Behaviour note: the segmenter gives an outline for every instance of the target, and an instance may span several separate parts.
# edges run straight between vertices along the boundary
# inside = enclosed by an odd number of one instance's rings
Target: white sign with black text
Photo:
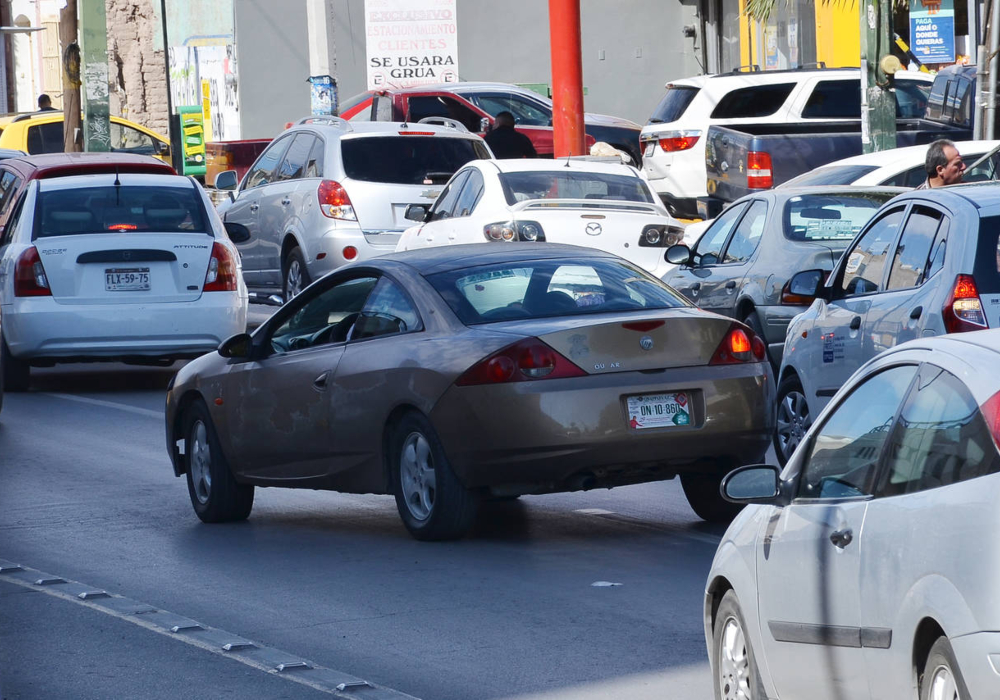
[[[456,0],[365,0],[366,49],[367,57],[367,85],[370,90],[407,87],[427,84],[458,81],[457,29]]]

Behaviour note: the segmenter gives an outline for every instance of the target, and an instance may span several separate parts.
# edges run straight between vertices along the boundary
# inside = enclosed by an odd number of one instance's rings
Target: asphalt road
[[[473,699],[710,698],[711,688],[701,622],[703,583],[722,528],[701,523],[690,511],[676,481],[581,493],[523,498],[486,507],[469,538],[455,543],[418,543],[406,534],[391,498],[258,488],[254,512],[245,524],[202,525],[192,512],[184,481],[173,476],[164,445],[162,404],[171,369],[148,370],[114,365],[68,366],[38,371],[31,392],[6,395],[0,420],[0,692],[4,698],[315,698],[319,697]],[[220,649],[227,639],[238,644],[230,653]],[[46,577],[66,581],[38,585]]]

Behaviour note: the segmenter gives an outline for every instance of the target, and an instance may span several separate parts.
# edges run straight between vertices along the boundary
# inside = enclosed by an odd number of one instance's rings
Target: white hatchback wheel
[[[960,696],[958,690],[957,683],[951,669],[944,665],[936,667],[931,676],[929,692],[929,696],[930,700],[959,700]]]
[[[750,662],[744,632],[737,617],[729,617],[725,622],[723,627],[719,660],[720,689],[724,700],[749,700],[753,697],[750,688]]]

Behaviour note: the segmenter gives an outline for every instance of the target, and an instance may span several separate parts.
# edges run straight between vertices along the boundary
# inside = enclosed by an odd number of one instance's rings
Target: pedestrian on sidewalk
[[[954,143],[947,139],[938,139],[929,145],[925,161],[925,170],[928,178],[920,185],[915,189],[927,189],[961,183],[963,178],[966,167]]]
[[[518,158],[533,158],[538,156],[530,139],[526,136],[515,130],[515,120],[513,114],[508,111],[501,111],[496,115],[493,127],[485,136],[485,141],[497,159]]]

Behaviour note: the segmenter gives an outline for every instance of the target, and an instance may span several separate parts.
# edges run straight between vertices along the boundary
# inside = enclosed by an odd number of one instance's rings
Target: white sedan
[[[422,222],[403,233],[396,251],[453,244],[522,241],[556,242],[590,247],[619,255],[659,277],[674,267],[663,259],[666,248],[683,239],[684,225],[670,216],[645,179],[635,168],[621,163],[578,159],[556,160],[514,159],[470,162],[454,175],[429,210],[415,204],[407,209],[407,217]]]
[[[924,166],[928,145],[917,145],[850,157],[822,166],[783,183],[779,188],[810,186],[851,185],[861,186],[878,185],[917,187],[927,179]],[[961,141],[955,144],[966,165],[970,166],[981,157],[1000,145],[999,140]],[[963,176],[963,182],[996,180],[1000,162],[1000,155],[996,153],[975,168],[968,169]]]
[[[203,189],[193,179],[169,175],[111,174],[78,176],[34,181],[15,205],[0,241],[0,361],[5,389],[20,392],[28,388],[31,366],[82,360],[122,360],[145,364],[196,356],[215,349],[227,337],[245,331],[248,296],[242,277],[239,254]],[[232,227],[234,237],[247,232],[244,227]]]

